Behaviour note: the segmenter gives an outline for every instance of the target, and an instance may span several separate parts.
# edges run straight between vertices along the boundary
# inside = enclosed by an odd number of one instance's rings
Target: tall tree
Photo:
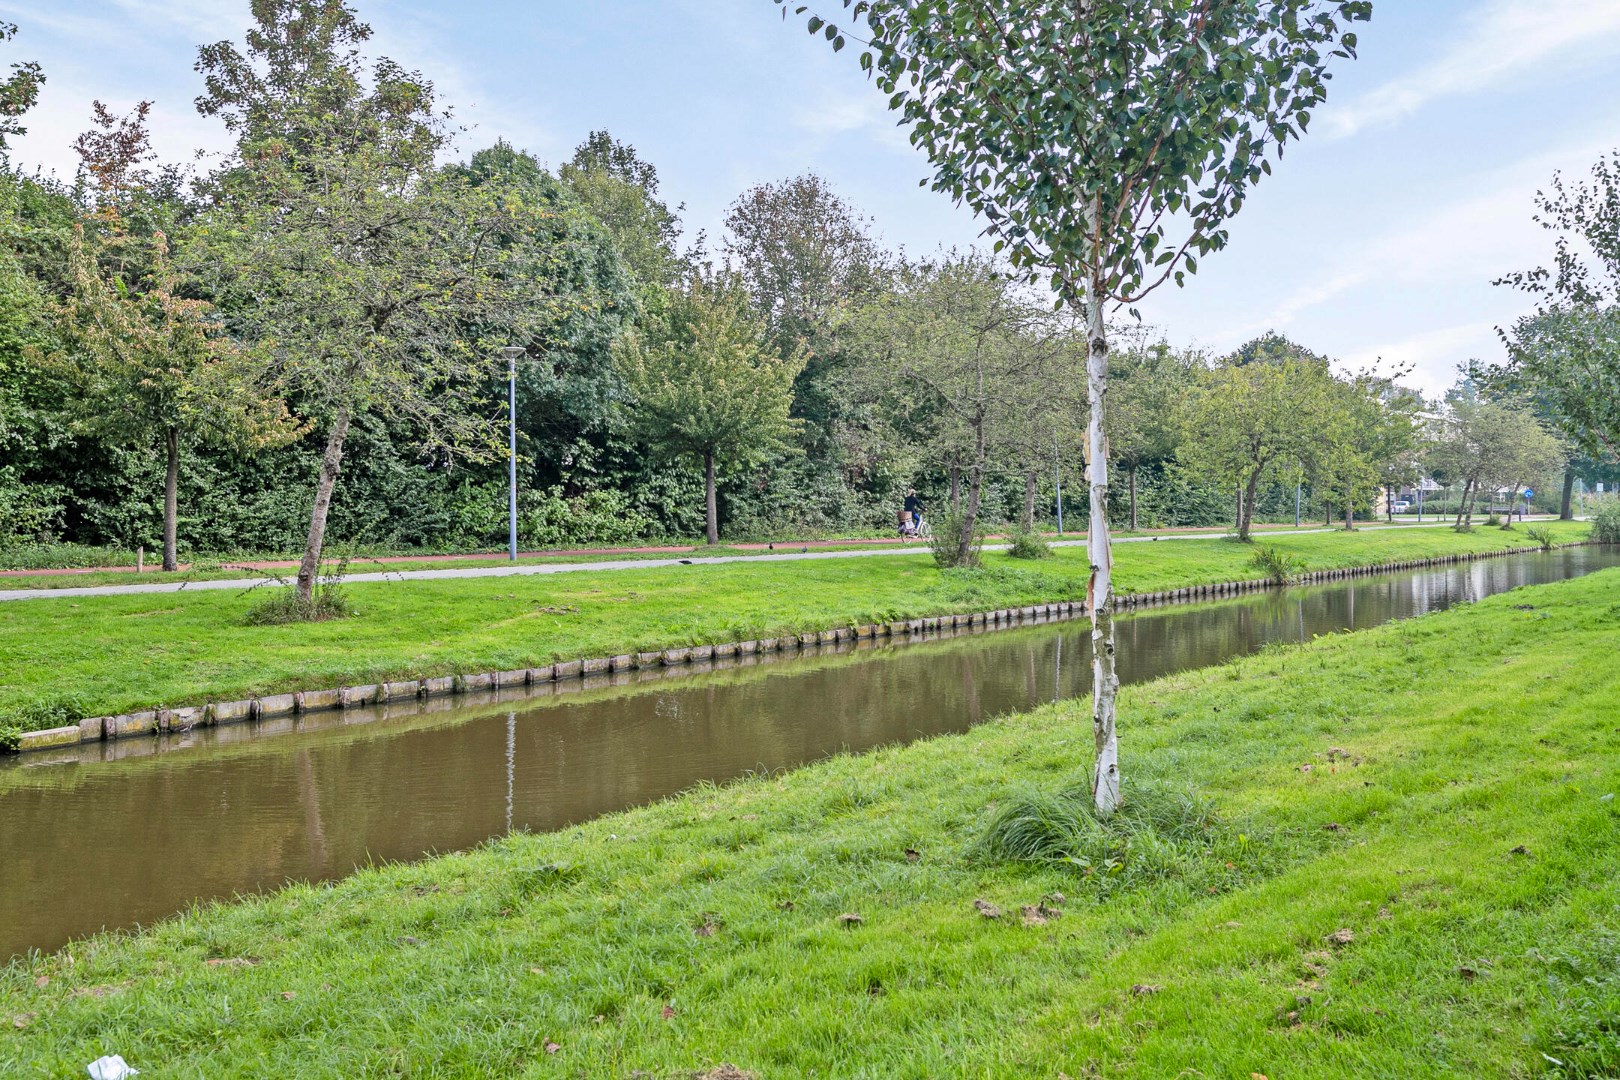
[[[1452,483],[1463,484],[1454,526],[1461,531],[1471,528],[1474,508],[1482,494],[1488,503],[1501,491],[1513,499],[1526,482],[1535,481],[1562,468],[1565,460],[1560,445],[1529,408],[1517,403],[1484,401],[1472,395],[1452,393],[1439,424],[1431,459],[1436,472]]]
[[[655,166],[639,157],[634,148],[603,131],[593,131],[576,150],[572,159],[558,170],[560,179],[571,188],[586,209],[606,227],[621,257],[645,287],[666,287],[676,283],[681,269],[677,245],[681,232],[678,206],[673,210],[658,197],[659,182]]]
[[[1129,349],[1111,363],[1111,401],[1107,417],[1109,446],[1115,462],[1124,468],[1127,478],[1129,530],[1139,529],[1138,500],[1138,471],[1144,466],[1172,458],[1182,433],[1176,422],[1176,412],[1182,396],[1190,389],[1201,366],[1196,356],[1176,353],[1163,343]]]
[[[1008,270],[980,253],[970,253],[904,267],[894,289],[867,303],[854,318],[863,351],[871,360],[849,379],[859,394],[878,397],[893,415],[904,417],[922,410],[936,461],[961,464],[969,481],[957,531],[956,565],[969,565],[986,481],[998,463],[1026,471],[1030,453],[1064,430],[1082,410],[1066,377],[1080,340],[1071,330],[1070,321],[1018,285]]]
[[[794,386],[794,416],[803,420],[802,444],[810,463],[833,473],[845,467],[848,448],[841,434],[849,418],[837,388],[841,372],[852,361],[830,330],[840,310],[856,306],[882,283],[887,259],[872,236],[870,222],[816,174],[806,174],[775,183],[760,184],[743,193],[728,209],[723,249],[727,264],[737,273],[765,319],[773,339],[784,349],[805,347],[809,357]]]
[[[1620,455],[1620,150],[1597,161],[1588,182],[1569,185],[1556,173],[1548,192],[1538,193],[1536,221],[1555,235],[1553,266],[1505,276],[1497,282],[1529,293],[1537,299],[1537,311],[1506,330],[1497,330],[1508,350],[1507,361],[1498,365],[1472,364],[1471,373],[1489,388],[1507,393],[1528,392],[1541,401],[1557,424],[1581,450],[1593,457]]]
[[[410,419],[425,441],[449,454],[499,454],[499,425],[478,406],[484,381],[494,374],[497,346],[536,344],[552,305],[546,277],[507,272],[516,264],[533,264],[522,243],[535,233],[522,197],[498,180],[474,185],[464,173],[435,165],[451,136],[430,82],[384,58],[367,69],[360,50],[372,32],[342,0],[257,0],[243,50],[227,40],[201,48],[197,65],[207,84],[198,111],[222,118],[238,142],[212,183],[213,205],[202,230],[230,321],[253,345],[288,394],[324,435],[325,443],[296,587],[307,608],[320,562],[330,504],[351,424],[367,414]]]
[[[143,230],[130,221],[151,180],[145,163],[152,157],[146,119],[151,104],[142,101],[126,118],[115,117],[99,100],[93,104],[95,125],[74,143],[90,181],[90,204],[74,231],[69,250],[69,293],[56,307],[63,347],[53,365],[76,391],[67,403],[80,429],[119,441],[161,444],[165,464],[162,521],[162,568],[177,570],[178,476],[183,441],[206,435],[243,446],[266,445],[295,437],[284,403],[257,383],[253,366],[223,330],[209,303],[184,296],[184,284],[174,267],[167,235],[160,229]]]
[[[1246,364],[1237,359],[1200,373],[1180,403],[1177,422],[1184,438],[1177,452],[1182,461],[1200,471],[1218,477],[1241,492],[1236,534],[1243,541],[1249,540],[1258,493],[1265,482],[1296,473],[1319,446],[1334,415],[1334,379],[1325,361],[1290,357]]]
[[[934,165],[933,187],[971,205],[1018,267],[1047,274],[1062,301],[1083,312],[1088,322],[1089,466],[1092,509],[1088,548],[1093,569],[1087,597],[1093,620],[1095,761],[1094,794],[1098,814],[1111,815],[1120,802],[1115,703],[1118,685],[1113,628],[1111,548],[1106,519],[1109,451],[1106,433],[1108,370],[1107,313],[1116,305],[1133,305],[1154,288],[1196,270],[1197,258],[1226,246],[1226,225],[1287,139],[1300,136],[1326,93],[1329,58],[1353,56],[1357,39],[1347,26],[1371,17],[1371,0],[1082,0],[840,0],[853,17],[864,18],[871,45],[861,58]],[[841,50],[846,40],[840,28],[813,14],[808,26]]]
[[[716,479],[718,467],[742,465],[781,444],[797,427],[789,417],[792,381],[804,364],[802,351],[781,356],[770,341],[762,321],[751,311],[747,295],[736,283],[694,276],[686,289],[673,292],[651,328],[633,331],[621,339],[618,353],[621,369],[632,395],[632,416],[647,442],[664,451],[696,459],[703,467],[707,542],[712,545],[719,543]]]

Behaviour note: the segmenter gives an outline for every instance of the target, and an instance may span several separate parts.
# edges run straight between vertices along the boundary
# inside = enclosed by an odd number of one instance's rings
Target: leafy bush
[[[1256,548],[1250,560],[1250,565],[1266,573],[1268,581],[1278,585],[1287,585],[1293,583],[1304,570],[1305,564],[1303,560],[1287,553],[1274,546],[1263,545]]]
[[[1049,558],[1053,553],[1052,548],[1040,534],[1032,530],[1020,530],[1014,533],[1007,554],[1012,558],[1035,560]]]
[[[625,543],[657,534],[656,522],[631,510],[629,495],[614,489],[592,490],[567,498],[558,486],[546,491],[532,493],[525,499],[520,522],[520,535],[526,545],[539,548],[551,548],[591,544],[606,545]]]
[[[17,750],[22,733],[68,725],[87,715],[87,706],[80,696],[70,693],[46,693],[24,698],[0,709],[0,752],[12,753]]]
[[[1501,525],[1501,519],[1496,513],[1491,513],[1482,524],[1487,527]]]
[[[1592,523],[1591,539],[1599,543],[1610,544],[1620,544],[1620,498],[1605,498],[1598,506],[1591,519]]]
[[[972,534],[968,539],[965,558],[960,557],[961,542],[967,527],[967,518],[960,513],[948,512],[937,520],[929,544],[937,566],[941,569],[964,568],[978,568],[982,562],[982,547],[984,539],[983,518],[975,522]]]
[[[1527,537],[1539,544],[1543,550],[1551,550],[1555,544],[1554,534],[1549,529],[1539,526],[1532,526],[1526,530]]]

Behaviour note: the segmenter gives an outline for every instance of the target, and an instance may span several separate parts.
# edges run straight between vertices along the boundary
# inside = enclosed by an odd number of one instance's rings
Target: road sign
[[[1528,499],[1529,498],[1533,497],[1534,493],[1533,489],[1527,488],[1524,491],[1524,497]]]

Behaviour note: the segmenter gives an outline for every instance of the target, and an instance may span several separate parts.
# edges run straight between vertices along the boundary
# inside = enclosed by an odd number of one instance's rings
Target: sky
[[[1620,0],[1375,0],[1373,23],[1360,29],[1359,59],[1337,64],[1328,103],[1232,223],[1230,247],[1207,258],[1182,290],[1168,285],[1139,306],[1144,318],[1173,343],[1223,352],[1271,329],[1353,367],[1409,368],[1405,381],[1435,395],[1455,380],[1458,364],[1501,355],[1495,330],[1527,311],[1526,299],[1492,279],[1549,261],[1552,237],[1534,222],[1534,196],[1559,170],[1574,180],[1620,144]],[[836,54],[770,0],[353,0],[375,32],[372,51],[422,71],[454,109],[466,153],[503,138],[556,165],[592,130],[606,128],[657,166],[664,198],[683,205],[688,238],[705,231],[714,249],[728,204],[750,186],[814,170],[867,216],[884,244],[918,255],[979,242],[984,222],[923,185],[929,166],[886,110],[886,99],[859,71],[855,46]],[[0,18],[20,28],[0,61],[38,60],[48,78],[25,135],[13,141],[12,163],[73,176],[71,144],[98,98],[119,112],[150,98],[155,146],[164,160],[182,161],[228,148],[224,129],[194,112],[202,81],[193,69],[198,44],[243,35],[249,0],[0,0]]]

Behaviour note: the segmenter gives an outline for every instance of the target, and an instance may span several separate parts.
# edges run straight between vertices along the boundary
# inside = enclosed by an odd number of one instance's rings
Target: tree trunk
[[[1566,468],[1562,490],[1560,506],[1560,520],[1573,520],[1573,494],[1576,477],[1573,466]]]
[[[975,423],[975,444],[974,461],[971,471],[966,512],[961,515],[956,558],[956,566],[968,566],[981,499],[986,460],[985,420],[981,417]]]
[[[1137,474],[1137,465],[1133,462],[1128,468],[1129,514],[1129,529],[1133,532],[1138,531]]]
[[[1386,505],[1386,518],[1388,523],[1393,523],[1393,505],[1395,498],[1393,485],[1385,485]]]
[[[706,538],[709,545],[718,545],[719,540],[717,519],[716,474],[713,451],[704,453],[706,516]]]
[[[171,426],[165,432],[167,462],[164,495],[162,568],[166,571],[178,570],[177,553],[177,490],[179,459],[179,433],[177,428]]]
[[[1028,532],[1033,531],[1036,499],[1037,495],[1037,478],[1035,470],[1031,469],[1026,472],[1025,481],[1025,497],[1021,524],[1024,531]]]
[[[1354,526],[1353,522],[1354,504],[1353,495],[1347,492],[1345,507],[1345,531],[1353,531]]]
[[[1239,539],[1246,542],[1251,538],[1253,519],[1253,510],[1257,496],[1260,473],[1256,471],[1250,475],[1245,488],[1240,495],[1240,504]]]
[[[350,416],[347,409],[340,409],[334,418],[322,461],[306,544],[297,577],[297,596],[307,606],[313,602],[313,589],[318,572],[331,497],[340,469],[344,444],[350,424]]]
[[[1093,791],[1096,812],[1104,818],[1111,816],[1121,803],[1116,716],[1117,677],[1113,618],[1111,545],[1107,515],[1109,444],[1104,426],[1109,360],[1102,299],[1088,280],[1084,308],[1088,321],[1088,403],[1087,476],[1090,492],[1090,516],[1086,541],[1091,572],[1086,596],[1092,623],[1095,763]]]
[[[952,514],[956,515],[960,514],[960,469],[954,458],[949,468],[949,501]]]

